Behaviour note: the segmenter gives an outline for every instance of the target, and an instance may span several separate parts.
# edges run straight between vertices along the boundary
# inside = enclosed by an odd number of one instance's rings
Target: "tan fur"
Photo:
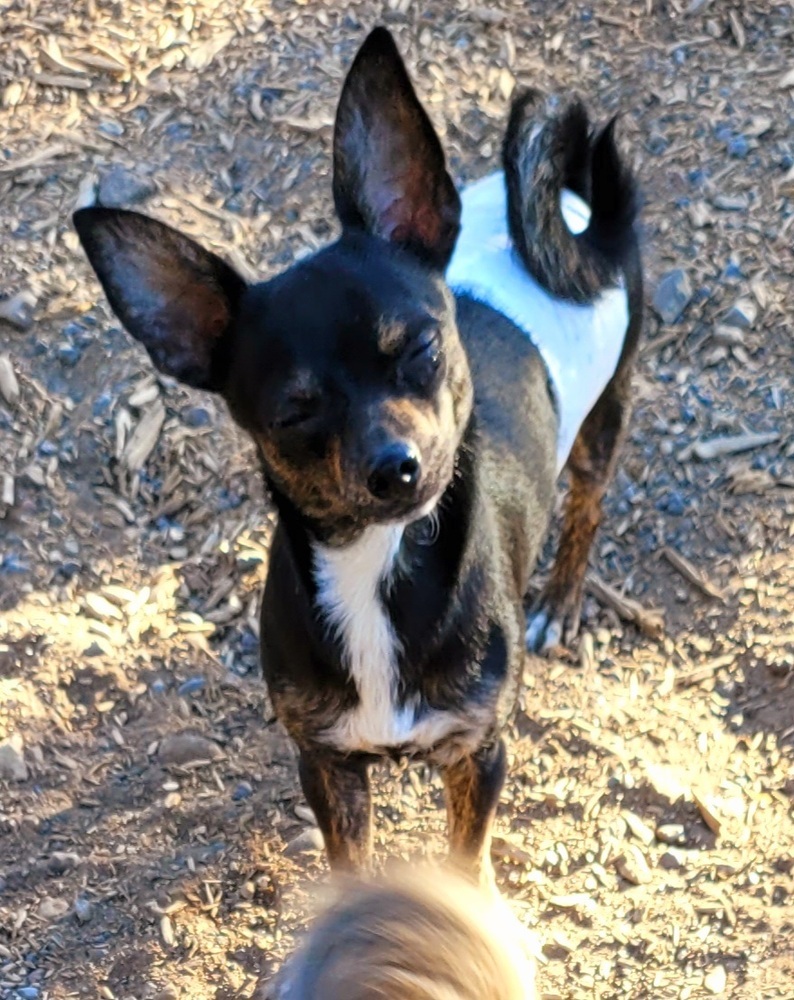
[[[534,967],[523,946],[524,931],[505,903],[484,895],[468,883],[445,871],[401,868],[387,880],[373,883],[350,882],[339,885],[338,897],[309,930],[305,940],[283,970],[274,991],[268,995],[274,1000],[489,1000],[534,1000]]]

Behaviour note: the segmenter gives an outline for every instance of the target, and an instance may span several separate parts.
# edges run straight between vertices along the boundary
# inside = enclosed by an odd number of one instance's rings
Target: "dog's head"
[[[114,310],[128,331],[144,344],[157,368],[189,385],[222,394],[234,417],[257,441],[272,488],[328,541],[344,540],[371,523],[415,519],[430,509],[452,478],[454,458],[471,411],[471,384],[466,357],[457,333],[454,301],[443,278],[459,230],[460,200],[446,168],[442,148],[388,32],[377,28],[363,44],[346,79],[338,108],[334,138],[333,196],[343,232],[336,242],[266,283],[249,285],[222,260],[164,224],[135,213],[101,208],[82,209],[75,214],[76,230]]]

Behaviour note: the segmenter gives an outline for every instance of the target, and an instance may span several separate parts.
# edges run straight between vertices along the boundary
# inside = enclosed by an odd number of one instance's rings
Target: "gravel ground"
[[[794,302],[794,11],[791,4],[721,0],[457,3],[371,2],[117,3],[20,0],[0,5],[0,574],[0,996],[5,1000],[249,998],[284,955],[328,874],[298,785],[293,750],[272,719],[257,668],[256,598],[266,569],[272,515],[255,475],[252,451],[215,400],[158,378],[109,313],[69,226],[70,211],[97,190],[102,202],[134,205],[189,231],[248,271],[268,276],[333,234],[329,184],[330,126],[343,73],[367,29],[380,20],[395,30],[460,179],[476,178],[496,165],[507,100],[517,82],[583,92],[602,116],[622,111],[620,132],[642,178],[649,309],[631,434],[595,549],[583,640],[564,660],[529,660],[494,853],[500,884],[542,943],[541,994],[547,998],[794,998],[794,642],[792,340],[787,314]],[[439,780],[423,767],[378,774],[378,855],[440,856],[445,842]]]

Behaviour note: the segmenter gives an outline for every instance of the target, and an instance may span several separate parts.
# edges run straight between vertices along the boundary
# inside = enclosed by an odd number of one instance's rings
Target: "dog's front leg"
[[[346,869],[363,870],[369,866],[372,846],[372,808],[367,761],[359,757],[340,757],[309,751],[301,751],[299,765],[300,780],[304,794],[315,815],[324,840],[331,869]]]
[[[477,880],[484,889],[495,891],[494,878],[490,855],[491,832],[498,802],[506,775],[506,751],[502,739],[481,748],[442,770],[446,792],[449,828],[450,850],[452,861]]]

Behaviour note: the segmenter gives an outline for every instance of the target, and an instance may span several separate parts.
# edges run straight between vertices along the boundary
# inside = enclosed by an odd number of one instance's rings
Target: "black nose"
[[[380,500],[406,498],[412,495],[419,481],[421,468],[419,455],[413,445],[406,442],[396,442],[388,445],[379,452],[372,463],[367,480],[367,486],[372,495]]]

